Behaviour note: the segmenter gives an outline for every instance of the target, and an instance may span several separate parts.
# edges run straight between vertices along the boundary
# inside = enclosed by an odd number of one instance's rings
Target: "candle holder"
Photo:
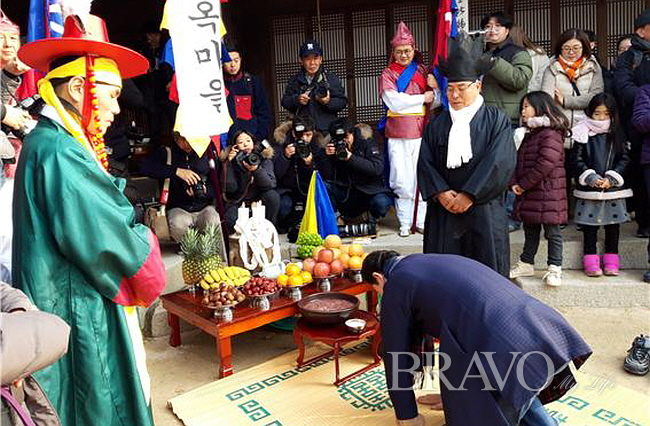
[[[359,283],[363,281],[361,270],[348,270],[348,275],[350,280],[355,283]]]

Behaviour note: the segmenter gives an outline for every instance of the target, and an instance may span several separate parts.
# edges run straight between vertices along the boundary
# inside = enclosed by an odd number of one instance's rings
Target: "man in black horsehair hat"
[[[448,58],[440,60],[442,73],[449,81],[447,92],[450,108],[430,121],[425,131],[419,157],[417,172],[419,188],[428,204],[424,237],[424,252],[456,254],[475,259],[507,277],[509,269],[509,243],[504,195],[516,164],[516,153],[509,117],[496,107],[485,105],[481,92],[481,78],[491,66],[494,59],[483,54],[480,42],[462,33],[451,44]]]

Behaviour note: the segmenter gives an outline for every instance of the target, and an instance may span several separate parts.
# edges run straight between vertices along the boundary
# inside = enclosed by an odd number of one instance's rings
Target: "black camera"
[[[38,94],[24,99],[17,104],[17,107],[25,111],[33,117],[38,116],[45,104],[44,102]],[[35,126],[36,122],[35,121],[30,124],[19,129],[14,129],[4,125],[2,125],[2,129],[6,134],[12,133],[17,139],[23,140],[27,134],[31,132]]]
[[[208,198],[207,195],[207,185],[205,177],[201,176],[199,181],[192,185],[187,185],[187,189],[191,189],[194,198],[199,199],[204,199]]]
[[[324,98],[328,95],[329,87],[329,83],[325,75],[324,71],[315,76],[311,83],[303,89],[303,93],[309,92],[313,94],[315,98]]]
[[[311,154],[310,144],[302,139],[300,139],[295,142],[296,155],[300,158],[304,159],[310,156]]]
[[[348,145],[345,140],[346,134],[346,128],[342,125],[333,125],[330,130],[331,142],[334,145],[336,158],[340,160],[346,160],[348,157]]]
[[[299,158],[307,158],[311,154],[311,150],[308,142],[306,142],[303,138],[306,128],[304,124],[300,123],[296,123],[294,126],[293,131],[296,141],[294,144],[296,152]]]
[[[240,165],[243,169],[245,163],[249,166],[256,166],[260,164],[262,160],[262,153],[265,149],[270,147],[268,140],[263,140],[260,144],[255,145],[254,149],[250,153],[246,153],[242,151],[238,152],[235,158],[236,163]]]
[[[313,90],[314,96],[317,98],[324,98],[327,96],[329,89],[329,83],[325,80],[324,80],[317,82]]]
[[[191,186],[195,198],[199,199],[203,199],[207,198],[207,194],[205,181],[202,178],[202,180]]]

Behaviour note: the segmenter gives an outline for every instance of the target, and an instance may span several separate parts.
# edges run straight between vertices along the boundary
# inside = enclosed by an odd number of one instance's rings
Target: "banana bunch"
[[[242,286],[251,278],[251,273],[246,269],[234,266],[227,266],[229,267],[224,267],[213,270],[205,274],[203,278],[199,283],[203,289],[207,290],[211,288],[218,288],[222,282],[229,286]]]

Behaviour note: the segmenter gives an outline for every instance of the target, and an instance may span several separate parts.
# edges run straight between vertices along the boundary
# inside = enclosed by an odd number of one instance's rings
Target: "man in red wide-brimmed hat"
[[[156,238],[146,227],[135,223],[132,206],[122,192],[125,182],[109,175],[103,135],[120,109],[117,100],[121,90],[122,80],[146,72],[148,61],[136,52],[108,42],[105,25],[101,19],[91,15],[81,18],[73,14],[66,19],[62,38],[41,40],[24,45],[17,54],[29,66],[48,73],[39,83],[39,93],[46,103],[37,126],[25,139],[16,177],[13,212],[14,224],[13,264],[14,284],[28,295],[39,309],[59,315],[71,326],[69,353],[56,363],[36,375],[66,426],[153,425],[150,404],[149,380],[135,306],[147,306],[153,302],[165,286],[165,272]]]

